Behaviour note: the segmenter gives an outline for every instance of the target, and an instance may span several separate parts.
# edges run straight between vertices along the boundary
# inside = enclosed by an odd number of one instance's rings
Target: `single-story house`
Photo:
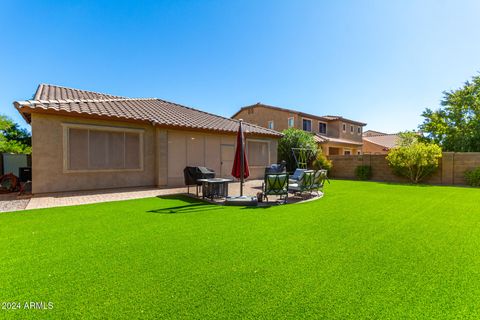
[[[31,100],[13,102],[14,106],[31,126],[32,134],[32,193],[85,190],[108,188],[148,186],[170,187],[183,185],[183,169],[187,166],[205,166],[215,170],[219,177],[229,177],[232,168],[239,121],[227,118],[156,98],[130,98],[45,84],[41,84]],[[264,167],[277,161],[277,140],[282,136],[279,132],[244,122],[246,149],[250,167],[251,178],[263,177]]]

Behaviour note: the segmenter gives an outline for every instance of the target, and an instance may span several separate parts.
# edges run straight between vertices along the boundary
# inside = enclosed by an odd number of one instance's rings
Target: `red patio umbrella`
[[[249,169],[246,155],[245,150],[244,138],[242,126],[242,119],[239,122],[239,127],[237,135],[237,143],[235,155],[234,162],[231,174],[236,178],[240,180],[241,185],[240,190],[240,195],[243,196],[243,187],[244,179],[249,176]]]

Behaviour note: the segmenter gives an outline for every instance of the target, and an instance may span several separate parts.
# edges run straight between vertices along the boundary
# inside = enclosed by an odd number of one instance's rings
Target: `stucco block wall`
[[[346,179],[356,179],[355,172],[356,167],[360,165],[368,165],[372,166],[372,180],[378,181],[395,182],[401,182],[408,183],[409,181],[405,178],[394,175],[385,158],[387,155],[363,155],[361,156],[329,156],[333,163],[333,168],[330,173],[330,177]],[[480,153],[475,152],[469,153],[458,153],[444,152],[437,171],[423,181],[425,183],[432,184],[455,185],[465,185],[466,183],[464,176],[466,170],[473,169],[480,166]]]
[[[32,193],[38,193],[83,190],[124,187],[151,186],[156,185],[155,176],[155,149],[154,142],[155,134],[153,126],[141,125],[123,122],[96,120],[41,114],[32,114],[31,126],[32,130]],[[140,129],[144,129],[144,167],[142,171],[130,171],[74,173],[65,173],[63,169],[63,130],[62,123],[70,123]]]

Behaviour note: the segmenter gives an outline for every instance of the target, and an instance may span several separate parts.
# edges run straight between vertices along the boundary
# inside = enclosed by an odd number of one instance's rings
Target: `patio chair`
[[[264,178],[264,182],[262,184],[262,190],[263,196],[268,202],[268,196],[274,195],[279,196],[281,200],[284,195],[284,202],[286,202],[288,197],[288,193],[289,177],[288,173],[277,173],[275,174],[266,174]]]
[[[313,183],[312,187],[312,191],[315,191],[319,196],[319,192],[322,192],[323,194],[323,188],[325,181],[327,178],[327,170],[317,170],[314,175]]]
[[[307,171],[307,169],[302,169],[298,168],[294,171],[293,175],[290,176],[290,183],[298,183],[298,182],[302,176],[305,171]]]
[[[315,171],[311,170],[307,170],[305,171],[304,171],[297,183],[290,184],[289,188],[289,192],[290,191],[296,195],[298,195],[303,196],[305,192],[307,192],[311,193],[313,188],[314,182]]]

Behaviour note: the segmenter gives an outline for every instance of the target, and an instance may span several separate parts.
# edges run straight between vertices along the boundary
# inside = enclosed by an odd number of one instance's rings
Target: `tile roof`
[[[341,116],[338,116],[326,115],[322,117],[330,121],[334,121],[336,120],[348,122],[363,126],[365,126],[368,124],[361,122],[345,118]]]
[[[329,116],[331,115],[324,116],[320,116],[302,112],[300,111],[269,105],[258,102],[258,103],[251,105],[243,107],[233,115],[232,114],[232,118],[235,118],[241,111],[255,107],[263,107],[275,110],[283,111],[300,115],[300,116],[315,119],[322,121],[327,121],[341,120],[362,126],[367,124],[362,122],[352,120],[338,116]]]
[[[387,133],[385,133],[377,131],[372,130],[368,130],[363,132],[363,136],[366,137],[382,135],[387,135]]]
[[[399,136],[398,134],[383,134],[385,135],[368,136],[364,136],[363,139],[364,140],[384,147],[390,149],[396,146],[398,142]]]
[[[71,100],[80,99],[91,99],[122,98],[126,97],[117,96],[89,91],[84,90],[76,89],[53,85],[45,84],[40,84],[32,100],[62,100],[73,99]]]
[[[335,143],[348,144],[361,146],[362,144],[362,142],[360,142],[352,140],[338,138],[328,137],[327,136],[316,133],[314,135],[314,140],[318,143],[322,143],[331,142]]]
[[[52,113],[90,117],[120,120],[131,120],[145,122],[160,126],[224,132],[237,132],[239,120],[230,119],[156,98],[125,98],[87,91],[47,85],[40,85],[33,100],[13,102],[15,106],[26,120],[30,122],[30,113]],[[279,137],[283,136],[279,132],[244,122],[244,129],[246,133]]]

